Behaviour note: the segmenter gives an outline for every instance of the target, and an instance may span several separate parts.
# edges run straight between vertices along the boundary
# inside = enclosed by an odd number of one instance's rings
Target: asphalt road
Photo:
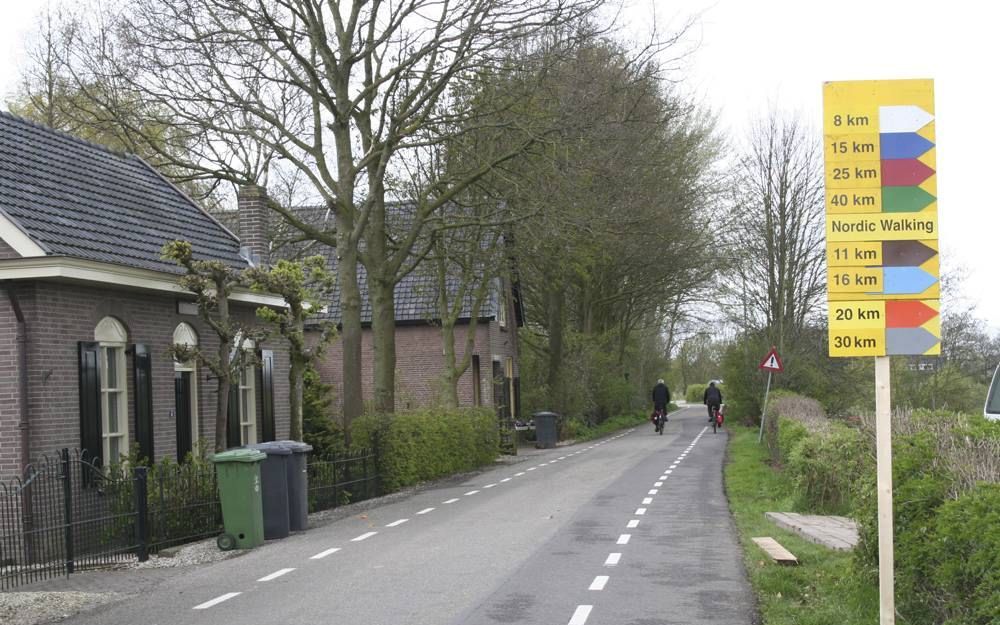
[[[324,623],[379,625],[567,625],[752,624],[753,602],[723,492],[722,470],[726,433],[714,435],[700,406],[675,412],[661,437],[649,425],[596,442],[550,450],[519,463],[487,471],[464,483],[423,490],[409,498],[261,547],[237,558],[198,567],[159,583],[154,591],[74,617],[67,622],[100,625],[290,625]]]

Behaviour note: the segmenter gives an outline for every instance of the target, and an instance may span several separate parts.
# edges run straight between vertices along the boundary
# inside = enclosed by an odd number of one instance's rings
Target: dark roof
[[[429,263],[419,266],[396,284],[394,291],[395,318],[397,322],[410,323],[429,322],[440,319],[438,312],[436,276],[431,273],[431,267]],[[324,256],[331,271],[336,272],[337,260],[334,248],[320,244],[312,243],[280,246],[272,255],[272,260],[282,257],[300,257],[319,254]],[[326,207],[305,206],[296,208],[297,217],[315,226],[332,227],[332,217]],[[364,324],[371,323],[372,309],[368,293],[367,272],[359,262],[358,275],[362,301],[361,319]],[[489,296],[480,306],[479,319],[494,318],[499,308],[497,289],[492,289]],[[341,302],[339,280],[326,312],[316,317],[340,321]],[[394,203],[387,206],[389,222],[401,223],[408,219],[411,205],[404,203]],[[473,298],[467,294],[459,319],[468,321],[472,314]],[[449,292],[454,295],[459,289],[459,278],[450,275],[447,279]],[[271,227],[273,233],[285,232],[287,228]]]
[[[48,255],[72,257],[173,273],[182,271],[176,264],[160,259],[161,248],[166,242],[176,239],[191,241],[197,258],[219,260],[238,268],[248,266],[239,254],[239,240],[139,157],[111,150],[0,111],[0,209],[23,229]]]

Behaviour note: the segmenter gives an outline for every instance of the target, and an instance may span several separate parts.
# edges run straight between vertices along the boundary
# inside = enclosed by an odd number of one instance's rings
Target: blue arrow
[[[924,328],[886,328],[886,355],[921,355],[939,343],[941,339]]]
[[[880,138],[880,157],[884,160],[914,159],[922,155],[932,148],[935,144],[917,133],[881,133]]]
[[[921,294],[938,281],[937,277],[918,267],[883,267],[883,294]]]

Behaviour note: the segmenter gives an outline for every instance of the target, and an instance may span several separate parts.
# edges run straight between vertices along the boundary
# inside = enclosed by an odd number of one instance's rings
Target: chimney
[[[239,233],[241,248],[241,254],[256,266],[268,265],[270,244],[268,234],[268,197],[266,189],[260,186],[248,185],[240,188],[237,195]]]

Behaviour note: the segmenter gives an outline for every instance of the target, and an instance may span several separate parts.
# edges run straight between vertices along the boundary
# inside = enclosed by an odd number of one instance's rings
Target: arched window
[[[102,450],[102,458],[106,464],[118,462],[121,455],[128,455],[129,447],[125,349],[127,342],[127,331],[121,322],[112,317],[105,317],[95,326],[94,339],[99,348],[99,365]]]
[[[183,461],[189,452],[193,452],[200,438],[197,363],[193,358],[185,361],[174,361],[175,381],[175,423],[177,457],[178,461]],[[173,345],[195,347],[200,343],[196,330],[186,322],[182,322],[173,330]]]

